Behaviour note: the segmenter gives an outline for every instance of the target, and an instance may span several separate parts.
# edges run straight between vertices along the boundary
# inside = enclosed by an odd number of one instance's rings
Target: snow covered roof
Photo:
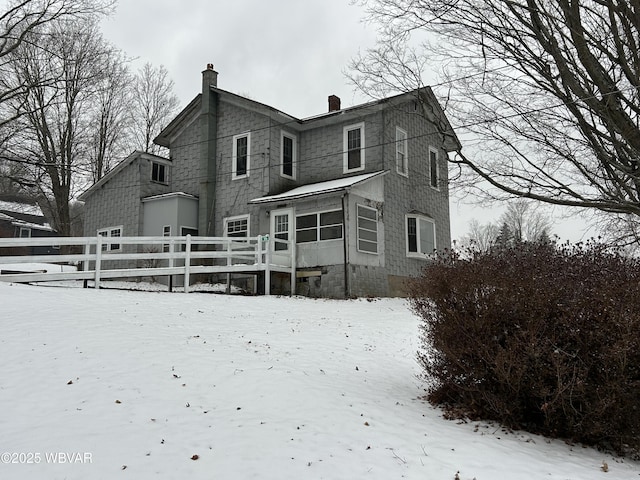
[[[166,198],[179,197],[191,199],[198,199],[198,197],[194,195],[183,192],[170,192],[170,193],[155,195],[143,198],[142,200],[143,202],[161,199]]]
[[[40,224],[18,220],[12,221],[12,225],[19,227],[32,229],[36,230],[47,231],[53,232],[54,230],[48,223]]]
[[[0,211],[4,211],[25,214],[37,216],[44,216],[43,212],[39,206],[35,204],[31,204],[15,202],[5,201],[0,201]]]
[[[383,175],[387,171],[377,171],[377,172],[347,177],[311,184],[301,186],[280,194],[256,198],[251,200],[250,204],[268,203],[289,200],[294,200],[322,194],[326,194],[346,190],[360,183],[368,181],[375,177]]]

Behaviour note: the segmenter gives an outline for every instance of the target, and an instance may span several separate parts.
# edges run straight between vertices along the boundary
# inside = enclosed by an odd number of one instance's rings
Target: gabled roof
[[[210,85],[209,89],[219,95],[222,100],[267,115],[272,115],[280,118],[281,123],[297,130],[306,130],[327,124],[339,122],[345,122],[362,116],[363,111],[368,110],[373,111],[412,100],[427,104],[431,107],[429,113],[433,118],[428,119],[434,122],[438,122],[443,128],[446,137],[444,146],[447,151],[454,151],[462,147],[446,116],[430,87],[423,87],[415,90],[376,100],[362,104],[301,119],[295,117],[270,106]],[[186,124],[199,114],[202,94],[198,94],[153,141],[157,144],[166,147],[170,147],[170,139]]]
[[[364,174],[311,184],[300,186],[286,192],[279,194],[256,198],[248,202],[250,204],[259,204],[297,200],[307,198],[313,196],[329,194],[348,190],[354,186],[368,181],[376,177],[384,175],[388,171],[379,171],[371,173]]]
[[[84,201],[94,192],[109,181],[128,165],[138,158],[143,158],[156,161],[169,162],[172,160],[152,154],[139,151],[134,151],[99,180],[82,193],[78,198],[79,200]]]
[[[17,213],[28,215],[44,217],[44,215],[41,209],[37,204],[9,201],[4,201],[0,200],[0,211]]]

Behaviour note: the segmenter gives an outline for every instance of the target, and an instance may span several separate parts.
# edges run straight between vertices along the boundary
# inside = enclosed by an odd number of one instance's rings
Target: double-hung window
[[[281,176],[292,179],[296,179],[296,137],[293,135],[283,131],[281,134],[281,168],[280,172]]]
[[[360,123],[343,128],[343,173],[348,173],[363,170],[365,167],[365,142],[364,123]]]
[[[340,239],[343,237],[343,219],[341,210],[329,211],[296,216],[296,243],[302,243]]]
[[[397,173],[404,176],[408,176],[408,139],[407,132],[397,126],[396,131],[396,169]]]
[[[378,212],[376,209],[357,204],[357,251],[376,254],[378,253]]]
[[[122,236],[122,226],[118,226],[116,227],[111,227],[100,229],[97,232],[99,236],[109,238],[116,238]],[[121,244],[117,243],[113,243],[108,241],[103,241],[102,245],[101,250],[105,252],[113,251],[117,251],[121,249]]]
[[[417,215],[406,215],[406,238],[407,256],[423,257],[427,255],[433,254],[436,248],[436,234],[434,220],[428,217]]]
[[[439,182],[438,159],[438,151],[430,147],[429,150],[429,160],[430,182],[430,186],[435,189],[439,189]]]
[[[153,161],[151,167],[151,181],[163,184],[168,184],[168,167],[164,164]]]
[[[232,179],[244,178],[249,176],[250,166],[250,143],[251,134],[250,132],[233,136],[232,167]]]
[[[242,215],[244,216],[229,217],[224,219],[224,236],[231,237],[249,237],[249,215]]]
[[[171,227],[170,225],[166,225],[164,226],[163,227],[163,237],[170,237],[171,235]],[[170,250],[170,245],[168,244],[163,244],[163,251],[165,252],[169,252]]]

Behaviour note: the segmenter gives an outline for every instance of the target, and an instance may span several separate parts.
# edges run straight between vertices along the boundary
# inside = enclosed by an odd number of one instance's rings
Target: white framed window
[[[27,227],[20,227],[19,232],[19,238],[30,238],[31,236],[31,229]]]
[[[343,132],[343,173],[348,173],[363,170],[365,167],[365,134],[364,123],[360,123],[344,127]]]
[[[303,243],[341,239],[343,238],[343,219],[342,210],[327,211],[301,215],[296,216],[296,243]]]
[[[224,219],[224,236],[229,237],[249,237],[249,223],[250,215],[242,215],[240,216],[228,217]]]
[[[424,257],[433,254],[436,248],[436,229],[434,220],[428,217],[417,215],[406,215],[406,242],[407,256],[414,257]]]
[[[407,132],[399,127],[396,127],[396,169],[397,173],[404,176],[408,176],[408,137]]]
[[[435,189],[439,189],[439,180],[438,157],[438,151],[430,146],[429,149],[429,170],[430,186]]]
[[[296,179],[297,148],[297,137],[285,131],[281,131],[281,148],[280,175],[287,178]]]
[[[250,140],[251,136],[250,132],[233,136],[232,167],[232,179],[237,179],[249,177],[250,165],[250,150],[251,142]]]
[[[151,170],[151,180],[154,182],[163,184],[168,185],[168,172],[169,168],[164,164],[156,161],[152,161]]]
[[[164,226],[163,227],[163,237],[170,237],[171,235],[171,227],[170,225],[166,225]],[[163,244],[163,251],[165,252],[169,252],[170,249],[170,245],[168,244]]]
[[[113,238],[121,237],[122,235],[123,226],[114,226],[97,230],[97,233],[100,237]],[[102,251],[104,252],[121,251],[121,243],[114,243],[106,241],[107,242],[102,243]]]
[[[377,209],[357,204],[357,250],[361,252],[376,254],[378,253],[378,213]]]

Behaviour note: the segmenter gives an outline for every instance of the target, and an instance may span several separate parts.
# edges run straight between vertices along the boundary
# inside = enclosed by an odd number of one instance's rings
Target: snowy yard
[[[440,412],[419,398],[425,393],[414,354],[418,348],[418,320],[409,312],[403,299],[343,301],[106,290],[0,284],[0,363],[0,479],[8,479],[292,479],[453,479],[457,471],[461,480],[529,479],[622,480],[640,479],[640,464],[590,449],[523,433],[507,433],[495,426],[475,422],[463,423],[444,420]],[[605,460],[609,472],[601,471]]]

